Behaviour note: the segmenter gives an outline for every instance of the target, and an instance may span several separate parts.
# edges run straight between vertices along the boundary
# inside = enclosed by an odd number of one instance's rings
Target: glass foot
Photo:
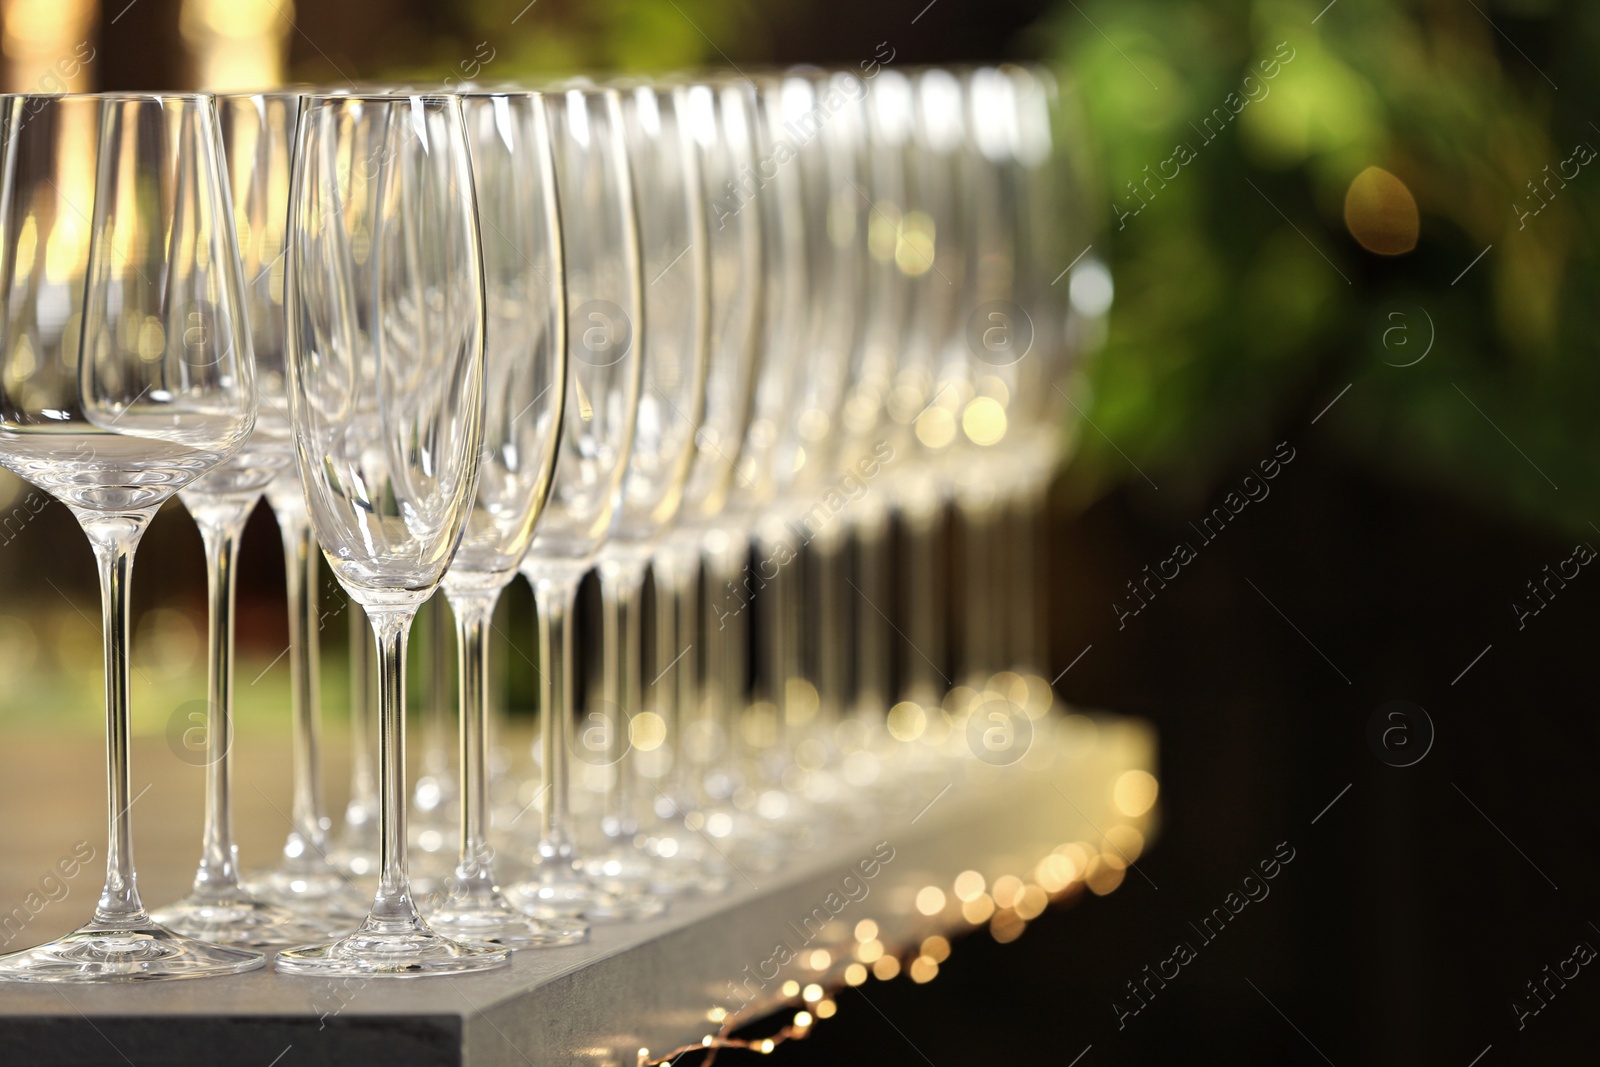
[[[275,969],[290,974],[317,977],[394,977],[440,975],[479,971],[507,965],[511,950],[500,946],[458,941],[440,935],[421,922],[379,922],[369,917],[358,931],[336,941],[281,951],[275,956]]]
[[[510,888],[509,894],[513,902],[525,912],[541,919],[581,917],[591,922],[618,922],[639,921],[660,915],[667,908],[665,899],[647,891],[640,885],[598,880],[587,873],[576,862],[557,858],[543,860],[535,866],[533,877]]]
[[[227,894],[194,893],[154,913],[153,920],[178,934],[214,943],[254,947],[267,947],[303,944],[321,940],[353,925],[332,920],[319,921],[305,918],[281,906],[251,897],[242,890]]]
[[[0,980],[45,982],[173,980],[231,974],[255,969],[265,964],[265,955],[247,949],[217,945],[178,934],[140,916],[129,927],[111,926],[93,922],[51,943],[0,956]]]
[[[428,915],[429,926],[442,935],[466,941],[521,947],[547,947],[576,944],[589,937],[589,926],[579,919],[557,917],[535,918],[517,910],[498,895],[486,900],[448,902]]]
[[[302,915],[310,915],[358,922],[367,915],[372,899],[372,893],[329,865],[309,869],[285,866],[258,873],[247,882],[247,892],[253,896],[281,906]]]

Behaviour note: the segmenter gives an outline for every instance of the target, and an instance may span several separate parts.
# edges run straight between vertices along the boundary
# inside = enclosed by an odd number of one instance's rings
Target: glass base
[[[509,892],[512,901],[525,912],[541,919],[566,918],[582,918],[594,923],[642,921],[660,915],[667,908],[665,899],[638,886],[608,881],[602,884],[571,860],[555,858],[544,860],[535,865],[532,877],[512,887]]]
[[[348,920],[355,924],[365,917],[371,905],[372,893],[329,865],[310,869],[286,865],[256,874],[247,882],[247,891],[253,896],[289,909],[297,914]]]
[[[154,921],[178,934],[214,943],[258,948],[302,944],[318,941],[350,928],[355,923],[305,918],[281,906],[251,897],[241,889],[231,893],[196,892],[154,913]]]
[[[42,982],[175,980],[239,973],[265,965],[265,955],[243,948],[223,946],[180,935],[140,916],[132,925],[117,928],[92,922],[55,941],[36,947],[0,956],[0,980]]]
[[[574,944],[588,940],[589,926],[579,919],[554,917],[542,919],[523,914],[498,895],[487,900],[450,902],[428,915],[429,926],[442,935],[466,941],[517,947],[549,947]]]
[[[421,923],[380,923],[369,918],[358,931],[338,940],[279,952],[275,958],[275,968],[284,973],[314,977],[396,977],[442,975],[479,971],[505,966],[509,962],[510,950],[500,946],[458,941],[439,935]]]

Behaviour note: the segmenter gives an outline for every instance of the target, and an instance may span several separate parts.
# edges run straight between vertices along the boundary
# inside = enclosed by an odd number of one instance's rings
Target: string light
[[[1041,857],[1031,869],[1032,881],[1008,874],[995,879],[992,888],[980,872],[968,869],[956,876],[952,891],[965,921],[973,926],[987,925],[997,943],[1013,942],[1024,933],[1030,921],[1042,915],[1052,899],[1067,900],[1084,888],[1100,896],[1116,890],[1147,841],[1138,826],[1118,824],[1103,834],[1103,849],[1096,850],[1083,842],[1065,842]],[[706,1018],[723,1026],[722,1034],[703,1036],[699,1042],[652,1060],[647,1047],[638,1050],[638,1065],[665,1064],[690,1051],[709,1050],[708,1065],[719,1049],[741,1049],[770,1055],[784,1041],[808,1037],[817,1022],[835,1016],[838,1006],[819,982],[802,984],[791,978],[780,986],[785,998],[799,997],[810,1007],[796,1011],[789,1025],[773,1035],[757,1039],[738,1039],[726,1035],[738,1020],[721,1006],[710,1008]],[[904,966],[881,938],[883,932],[878,920],[861,918],[854,926],[854,957],[837,980],[845,987],[860,987],[871,977],[888,982],[904,972],[916,984],[934,981],[952,950],[950,939],[940,933],[923,937],[911,962]],[[1159,788],[1152,775],[1130,771],[1118,779],[1115,801],[1124,814],[1149,811]],[[943,913],[948,899],[938,886],[924,886],[915,897],[916,910],[929,917]],[[803,965],[824,972],[833,964],[833,952],[818,948],[802,956]]]

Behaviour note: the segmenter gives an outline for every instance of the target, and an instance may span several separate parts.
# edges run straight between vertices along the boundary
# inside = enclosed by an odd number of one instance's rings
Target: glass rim
[[[316,90],[297,94],[302,101],[309,102],[312,106],[335,102],[370,103],[385,103],[389,104],[406,101],[417,100],[433,103],[445,103],[459,99],[462,94],[445,91],[404,91],[357,93]]]
[[[206,91],[192,91],[130,90],[125,91],[72,92],[62,93],[0,93],[0,102],[20,100],[75,101],[114,101],[159,102],[170,100],[193,103],[216,99],[217,93]]]

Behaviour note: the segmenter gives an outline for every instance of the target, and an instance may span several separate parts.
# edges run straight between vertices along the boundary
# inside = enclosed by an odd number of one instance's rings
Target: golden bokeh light
[[[1154,806],[1159,790],[1158,782],[1152,775],[1141,769],[1131,769],[1119,776],[1113,787],[1113,799],[1119,811],[1130,818],[1144,815]]]
[[[974,870],[966,870],[957,876],[954,882],[954,892],[956,897],[964,902],[970,902],[975,900],[983,894],[986,887],[986,882],[982,875]]]
[[[898,959],[893,956],[885,956],[872,965],[873,975],[881,981],[888,981],[896,977],[900,972],[900,965]]]
[[[935,886],[924,886],[918,893],[916,899],[916,908],[921,914],[931,916],[935,915],[942,911],[945,905],[945,895],[942,890]]]
[[[1420,231],[1420,219],[1416,201],[1405,183],[1391,173],[1376,166],[1369,166],[1351,182],[1344,200],[1344,217],[1349,232],[1363,248],[1380,255],[1400,255],[1415,249]]]

